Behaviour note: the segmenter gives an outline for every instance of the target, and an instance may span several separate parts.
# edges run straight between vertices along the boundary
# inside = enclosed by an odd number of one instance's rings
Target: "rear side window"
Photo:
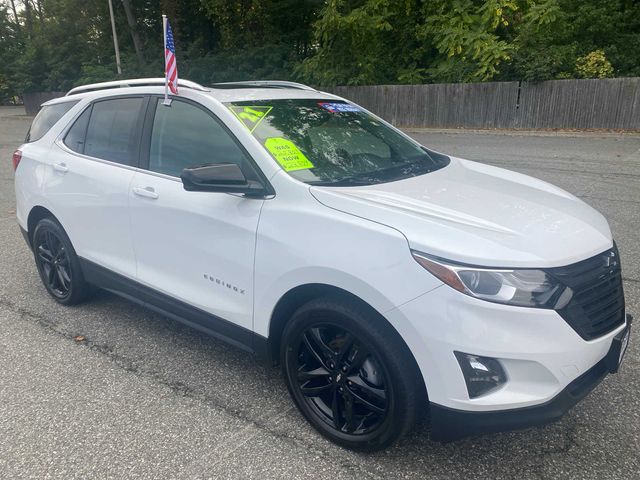
[[[138,147],[137,126],[144,98],[137,98],[121,98],[96,102],[93,106],[87,126],[83,153],[90,156],[132,166],[136,163]],[[77,137],[68,141],[75,141],[77,146],[79,141]],[[79,124],[77,135],[82,128]],[[76,123],[84,119],[80,117]],[[77,149],[66,143],[73,149]]]
[[[43,106],[36,116],[26,137],[25,142],[33,142],[38,140],[44,136],[72,107],[78,103],[78,99],[77,101],[72,101]]]

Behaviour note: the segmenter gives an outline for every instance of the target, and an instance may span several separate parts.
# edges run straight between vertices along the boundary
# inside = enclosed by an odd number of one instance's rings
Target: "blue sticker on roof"
[[[355,112],[360,111],[360,108],[355,105],[344,103],[318,102],[318,105],[328,111],[333,113],[340,112]]]

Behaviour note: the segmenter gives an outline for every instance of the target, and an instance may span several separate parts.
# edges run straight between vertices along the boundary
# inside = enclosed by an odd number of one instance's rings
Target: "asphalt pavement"
[[[81,479],[94,478],[232,478],[485,479],[640,479],[640,338],[635,331],[621,372],[610,377],[559,422],[544,427],[467,439],[451,444],[432,443],[423,427],[389,450],[373,454],[355,454],[330,444],[312,430],[292,405],[278,370],[262,366],[240,351],[108,293],[100,293],[93,301],[78,307],[61,307],[48,297],[39,280],[34,263],[16,225],[11,153],[21,142],[31,121],[18,108],[0,108],[0,479],[32,478]],[[609,219],[621,252],[628,309],[640,319],[640,135],[597,134],[532,135],[477,132],[411,130],[410,134],[435,150],[516,170],[554,183],[592,204]]]

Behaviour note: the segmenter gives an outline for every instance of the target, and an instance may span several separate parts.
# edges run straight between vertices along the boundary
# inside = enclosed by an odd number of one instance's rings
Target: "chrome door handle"
[[[67,173],[69,169],[68,168],[65,163],[61,162],[59,162],[53,164],[53,169],[59,172],[63,173]]]
[[[154,191],[153,187],[147,187],[134,187],[133,190],[134,193],[139,196],[152,199],[157,199],[160,195]]]

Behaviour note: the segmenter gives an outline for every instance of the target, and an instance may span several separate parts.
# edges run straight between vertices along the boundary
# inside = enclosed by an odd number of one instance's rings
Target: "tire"
[[[65,305],[73,305],[81,303],[89,297],[93,290],[91,286],[85,281],[77,255],[65,231],[57,222],[50,218],[44,218],[37,223],[32,236],[32,243],[35,261],[41,279],[48,293],[59,303]]]
[[[374,311],[350,299],[324,297],[309,302],[295,312],[284,330],[281,346],[281,363],[284,377],[293,400],[303,415],[323,436],[348,449],[360,451],[374,451],[386,448],[406,434],[414,425],[423,404],[427,403],[426,392],[413,357],[397,332]]]

